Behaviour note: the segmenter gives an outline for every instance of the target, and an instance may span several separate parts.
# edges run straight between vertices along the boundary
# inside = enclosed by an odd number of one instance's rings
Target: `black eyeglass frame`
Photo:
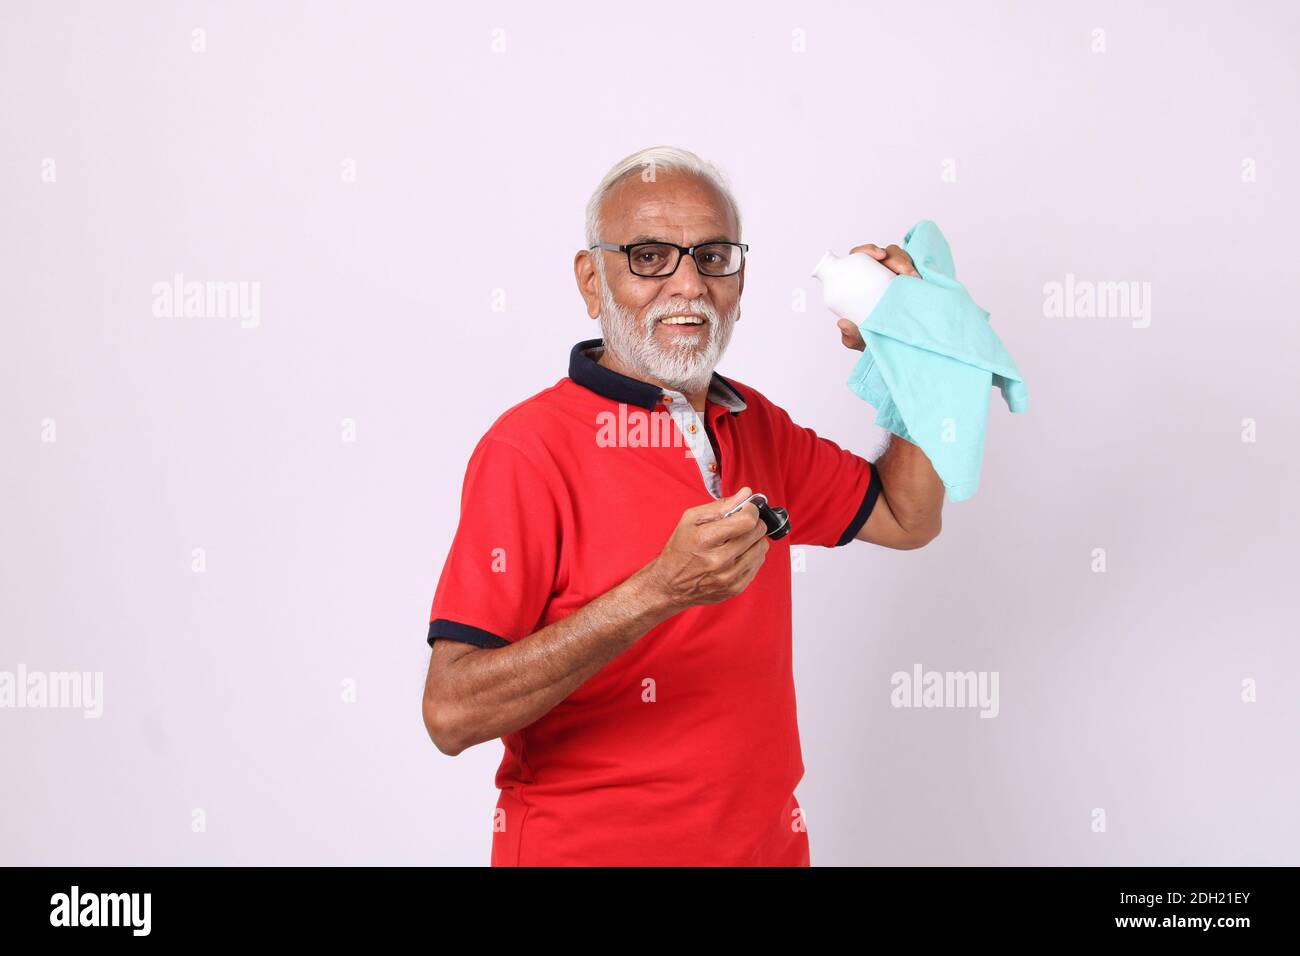
[[[668,277],[674,274],[685,255],[689,255],[695,262],[696,268],[701,276],[711,278],[729,277],[737,274],[744,265],[749,246],[743,243],[726,241],[711,241],[688,247],[683,247],[670,242],[653,240],[627,244],[617,244],[605,242],[599,242],[589,247],[589,250],[598,248],[610,251],[626,253],[629,272],[638,277],[655,279]],[[664,246],[677,249],[680,254],[671,272],[652,275],[646,275],[635,271],[631,260],[632,250],[646,246]],[[724,245],[740,247],[741,252],[740,263],[734,271],[722,274],[705,272],[700,268],[700,264],[694,255],[696,250],[714,245]]]

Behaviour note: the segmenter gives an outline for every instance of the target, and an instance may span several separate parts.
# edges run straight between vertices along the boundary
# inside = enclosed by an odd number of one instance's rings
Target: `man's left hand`
[[[865,244],[851,248],[850,254],[864,252],[891,269],[896,274],[920,277],[910,256],[898,245],[892,244],[883,249],[875,244]],[[837,324],[840,331],[842,343],[845,347],[860,351],[865,351],[866,345],[858,327],[850,320],[840,319]]]

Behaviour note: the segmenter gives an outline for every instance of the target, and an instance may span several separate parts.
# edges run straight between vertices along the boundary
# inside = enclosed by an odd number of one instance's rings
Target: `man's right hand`
[[[756,507],[750,503],[728,519],[720,516],[750,496],[750,488],[743,488],[730,498],[687,509],[660,555],[619,584],[602,593],[576,611],[502,647],[487,649],[444,639],[434,642],[424,696],[424,725],[441,752],[454,755],[473,745],[510,734],[538,720],[649,630],[690,606],[717,603],[743,591],[759,570],[770,545]]]
[[[747,504],[729,518],[721,516],[752,495],[751,488],[744,487],[728,498],[687,509],[662,551],[646,569],[648,581],[666,603],[680,610],[693,606],[718,603],[743,591],[758,572],[770,547],[766,528],[754,504]]]

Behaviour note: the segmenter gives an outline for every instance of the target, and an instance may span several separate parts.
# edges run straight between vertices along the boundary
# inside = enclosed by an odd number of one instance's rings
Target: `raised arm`
[[[914,444],[891,434],[888,446],[873,464],[881,481],[881,495],[869,517],[855,538],[895,549],[913,549],[921,547],[933,540],[941,531],[941,514],[944,501],[944,486],[925,453]],[[850,253],[865,252],[884,264],[897,274],[920,277],[911,258],[900,246],[890,245],[883,250],[873,243],[853,247]],[[847,348],[863,351],[867,347],[858,328],[850,320],[840,319],[838,323],[843,343]]]
[[[868,519],[855,538],[895,549],[908,550],[922,547],[937,537],[941,530],[941,514],[944,501],[944,487],[928,458],[920,448],[900,437],[891,434],[886,451],[872,464],[877,470],[881,485],[881,493]]]

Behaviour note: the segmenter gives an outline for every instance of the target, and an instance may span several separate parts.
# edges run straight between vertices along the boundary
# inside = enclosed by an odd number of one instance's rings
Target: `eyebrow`
[[[661,237],[647,234],[641,234],[628,241],[627,245],[630,245],[643,242],[655,242],[671,244],[676,244],[668,240]],[[695,246],[717,242],[734,242],[726,236],[715,236],[715,237],[704,239],[691,245]]]

